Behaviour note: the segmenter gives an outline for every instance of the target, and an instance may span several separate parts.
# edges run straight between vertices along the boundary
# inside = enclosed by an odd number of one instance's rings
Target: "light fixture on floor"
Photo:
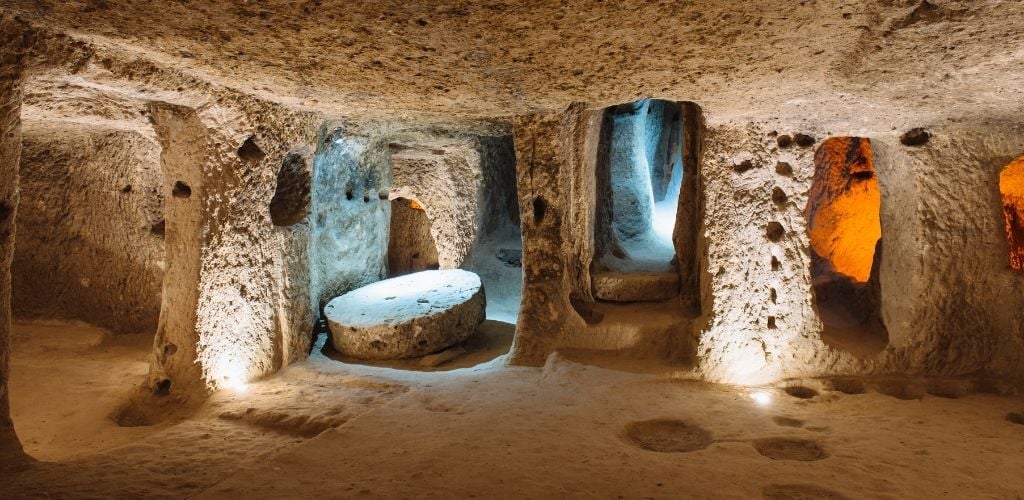
[[[750,398],[759,406],[766,406],[771,404],[773,399],[771,393],[761,390],[759,391],[754,391],[749,394]]]

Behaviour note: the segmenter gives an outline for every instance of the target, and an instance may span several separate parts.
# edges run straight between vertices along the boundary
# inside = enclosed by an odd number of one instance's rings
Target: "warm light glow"
[[[419,210],[424,210],[424,208],[417,200],[413,199],[409,201],[409,206],[414,209]]]
[[[826,140],[817,151],[814,158],[815,172],[806,212],[810,242],[813,250],[821,257],[829,261],[836,272],[850,277],[856,282],[865,283],[870,278],[876,245],[881,237],[880,216],[880,191],[875,172],[869,139],[850,137],[839,137]]]
[[[1005,167],[1000,174],[999,187],[1003,209],[1005,229],[1009,246],[1009,257],[1011,268],[1018,270],[1024,270],[1024,155]]]
[[[761,390],[763,391],[759,391],[751,392],[748,396],[759,406],[766,406],[771,404],[773,399],[771,393]]]
[[[230,390],[237,393],[244,394],[248,392],[248,384],[244,380],[240,379],[234,379],[227,377],[221,381],[220,387]]]

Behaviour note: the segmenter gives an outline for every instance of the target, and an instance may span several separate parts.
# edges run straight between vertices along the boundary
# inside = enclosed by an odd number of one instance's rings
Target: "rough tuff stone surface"
[[[21,204],[19,212],[19,234],[12,271],[13,288],[12,311],[18,318],[81,320],[118,333],[151,333],[156,330],[160,309],[164,268],[164,245],[163,182],[159,164],[159,147],[151,132],[112,128],[104,124],[85,125],[69,121],[46,120],[25,122],[21,168]]]
[[[165,197],[167,265],[163,303],[151,365],[150,384],[158,392],[167,392],[185,399],[196,398],[211,389],[242,383],[275,371],[307,355],[311,339],[308,333],[313,320],[309,303],[307,247],[309,235],[304,227],[284,228],[273,226],[268,209],[276,176],[284,156],[298,144],[311,144],[316,128],[313,116],[290,113],[267,103],[224,100],[235,107],[213,109],[160,101],[151,103],[149,110],[160,145]],[[254,135],[253,117],[260,117],[260,139],[265,155],[240,157],[237,150]],[[170,196],[179,182],[189,187],[189,196]],[[261,121],[265,116],[274,116],[274,122]]]
[[[26,458],[10,417],[8,385],[11,338],[11,280],[10,269],[15,247],[15,225],[19,201],[18,194],[18,168],[22,146],[21,117],[24,44],[27,27],[21,22],[0,12],[0,97],[0,130],[0,206],[5,207],[0,222],[0,464],[0,468],[23,462]]]
[[[349,292],[329,302],[324,311],[330,329],[332,345],[341,353],[363,359],[393,359],[423,356],[443,350],[471,336],[484,319],[485,298],[480,279],[475,273],[455,269],[449,270],[425,271],[380,281]]]
[[[436,138],[434,142],[393,143],[390,160],[393,177],[391,196],[416,200],[423,208],[430,222],[430,231],[436,246],[438,261],[442,269],[450,269],[462,266],[466,261],[475,242],[482,217],[481,197],[481,183],[482,177],[479,153],[470,140],[440,142]]]
[[[271,219],[275,226],[290,226],[303,222],[310,212],[311,196],[311,171],[312,153],[308,147],[304,146],[286,154],[277,176],[277,185],[269,207]]]
[[[388,242],[388,273],[390,277],[421,271],[438,269],[439,265],[437,249],[430,231],[431,223],[425,212],[415,201],[400,198],[391,201],[390,232]]]
[[[595,297],[601,300],[620,302],[655,302],[664,301],[677,296],[679,292],[679,273],[673,272],[607,272],[597,273],[592,276]]]

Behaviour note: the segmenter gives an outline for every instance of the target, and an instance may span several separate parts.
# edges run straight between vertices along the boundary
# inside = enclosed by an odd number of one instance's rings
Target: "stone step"
[[[659,302],[668,300],[678,295],[679,287],[679,276],[675,271],[665,272],[632,271],[630,272],[604,272],[596,273],[592,276],[592,280],[595,297],[600,300],[618,302]]]

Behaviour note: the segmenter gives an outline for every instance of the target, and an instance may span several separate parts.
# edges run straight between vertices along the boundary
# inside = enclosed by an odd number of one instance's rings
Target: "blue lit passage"
[[[610,244],[598,255],[603,265],[614,271],[666,271],[672,269],[675,252],[672,241],[683,174],[682,150],[683,128],[678,104],[666,101],[646,99],[618,106],[610,113],[611,129],[607,160],[608,189],[610,193]]]

